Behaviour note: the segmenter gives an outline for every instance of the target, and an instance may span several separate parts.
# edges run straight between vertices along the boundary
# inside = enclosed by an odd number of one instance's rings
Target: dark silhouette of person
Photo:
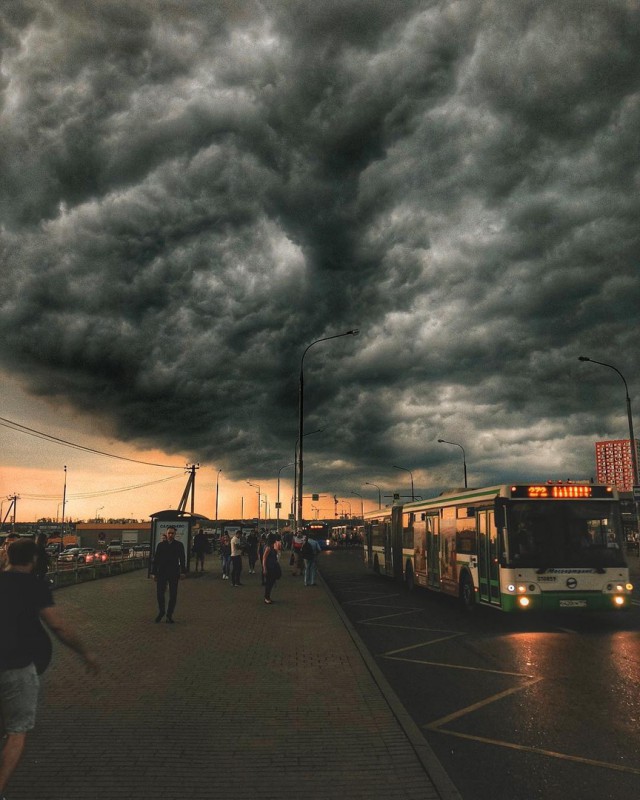
[[[176,606],[178,585],[180,578],[186,574],[186,563],[184,546],[181,542],[175,539],[176,533],[176,527],[169,527],[166,531],[166,541],[162,541],[157,545],[153,561],[152,573],[157,585],[158,614],[154,622],[160,622],[165,615],[165,597],[167,586],[169,587],[169,602],[166,608],[166,623],[174,623],[173,614]]]

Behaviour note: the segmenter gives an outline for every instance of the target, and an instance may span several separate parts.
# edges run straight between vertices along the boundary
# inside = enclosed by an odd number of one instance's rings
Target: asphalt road
[[[482,608],[466,614],[453,600],[418,589],[410,594],[390,580],[365,571],[359,551],[325,552],[320,559],[320,572],[408,712],[424,734],[464,800],[636,800],[640,795],[640,604],[637,598],[630,611],[608,614],[564,613],[560,615],[514,616]]]

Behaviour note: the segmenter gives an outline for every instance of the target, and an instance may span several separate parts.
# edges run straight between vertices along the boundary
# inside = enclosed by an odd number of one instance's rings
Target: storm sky
[[[628,437],[623,384],[613,370],[577,361],[579,354],[615,365],[625,374],[637,413],[640,228],[640,9],[632,0],[413,2],[409,0],[173,0],[4,0],[0,9],[0,367],[32,393],[79,410],[122,442],[216,465],[231,479],[271,480],[295,452],[300,357],[309,342],[355,328],[361,333],[316,345],[304,357],[305,431],[323,430],[305,440],[305,483],[308,490],[347,493],[372,481],[388,489],[407,488],[394,464],[413,470],[417,492],[425,496],[461,481],[460,450],[436,442],[439,437],[465,445],[471,486],[518,479],[583,478],[595,475],[594,440]]]

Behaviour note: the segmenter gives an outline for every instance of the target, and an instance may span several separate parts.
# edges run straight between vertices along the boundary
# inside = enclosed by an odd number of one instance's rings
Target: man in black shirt
[[[166,623],[173,623],[173,614],[177,599],[177,592],[179,579],[186,574],[186,563],[184,545],[175,539],[176,527],[169,527],[166,531],[166,540],[162,541],[157,545],[153,562],[152,573],[157,584],[158,614],[155,621],[160,622],[165,615],[165,596],[167,585],[169,586],[169,602],[166,612]]]
[[[88,672],[95,675],[98,671],[98,665],[94,656],[86,650],[75,632],[64,621],[54,605],[49,584],[32,575],[37,547],[32,539],[22,538],[10,544],[7,551],[8,568],[0,573],[0,707],[6,738],[0,757],[0,798],[11,775],[17,766],[23,753],[27,732],[34,728],[39,686],[39,675],[47,668],[51,655],[51,643],[41,623],[41,619],[60,641],[78,653],[84,661]]]

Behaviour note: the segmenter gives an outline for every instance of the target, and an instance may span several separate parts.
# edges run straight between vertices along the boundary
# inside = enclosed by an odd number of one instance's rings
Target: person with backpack
[[[317,564],[316,559],[322,548],[318,541],[310,536],[307,536],[306,540],[301,549],[301,555],[304,560],[304,586],[316,586]]]

